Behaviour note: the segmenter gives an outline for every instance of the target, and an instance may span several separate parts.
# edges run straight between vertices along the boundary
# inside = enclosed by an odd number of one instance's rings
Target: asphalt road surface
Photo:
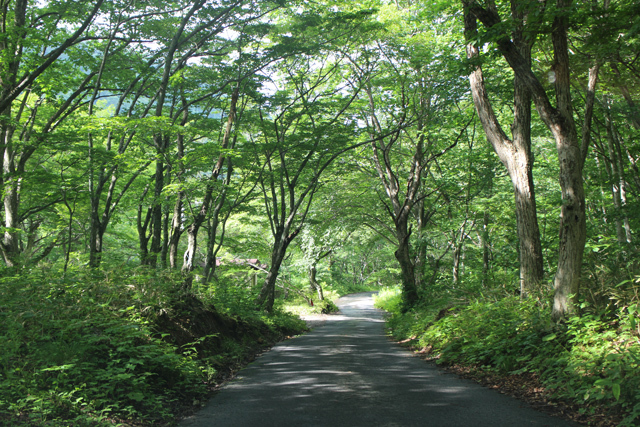
[[[182,427],[203,427],[236,426],[240,427],[299,426],[483,426],[569,426],[573,424],[536,411],[519,401],[442,371],[388,340],[384,333],[383,312],[373,308],[371,292],[344,296],[337,302],[342,314],[333,316],[322,326],[305,335],[281,343],[244,369],[212,398],[204,409],[181,423]]]

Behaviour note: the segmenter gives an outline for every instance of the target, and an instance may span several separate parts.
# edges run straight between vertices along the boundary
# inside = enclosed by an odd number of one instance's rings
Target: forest
[[[378,290],[377,304],[389,312],[389,333],[442,364],[470,366],[479,372],[535,378],[547,400],[576,408],[576,420],[595,425],[638,425],[640,421],[640,269],[637,231],[640,225],[640,4],[632,0],[355,0],[146,0],[0,0],[0,148],[2,152],[0,233],[0,425],[169,425],[202,402],[215,384],[272,343],[306,330],[299,313],[334,311],[332,299],[352,292]]]

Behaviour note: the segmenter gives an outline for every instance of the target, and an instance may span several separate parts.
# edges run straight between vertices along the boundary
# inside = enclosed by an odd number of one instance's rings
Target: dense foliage
[[[202,293],[198,292],[188,296],[175,294],[181,278],[174,274],[149,271],[145,269],[124,271],[107,267],[101,273],[80,270],[52,280],[49,271],[36,270],[16,277],[5,277],[1,285],[3,351],[0,357],[0,422],[12,425],[112,425],[115,420],[153,424],[168,423],[188,407],[203,401],[210,389],[262,349],[285,336],[298,333],[305,329],[304,323],[289,314],[279,313],[267,318],[245,307],[254,298],[236,291],[231,296],[223,285]],[[215,306],[226,307],[225,313],[218,313]]]
[[[552,399],[578,406],[583,414],[605,414],[618,425],[630,426],[637,425],[640,415],[640,346],[636,337],[640,331],[637,319],[638,303],[607,313],[586,304],[582,306],[582,315],[569,318],[565,324],[558,325],[549,321],[550,305],[531,298],[524,302],[515,297],[507,297],[496,300],[485,299],[457,305],[431,305],[403,313],[399,310],[401,299],[393,289],[387,289],[377,298],[376,305],[393,313],[389,321],[390,332],[396,339],[408,342],[422,353],[431,355],[438,363],[469,365],[480,371],[514,375],[532,373],[538,378]]]
[[[283,311],[333,311],[331,298],[350,292],[399,285],[392,327],[401,336],[416,336],[447,359],[543,374],[549,388],[588,404],[598,399],[633,420],[638,412],[633,380],[639,334],[637,236],[640,202],[638,76],[640,5],[630,0],[483,1],[283,1],[279,0],[69,1],[1,0],[0,52],[1,248],[0,331],[4,352],[0,357],[0,416],[18,422],[92,423],[113,418],[168,422],[183,402],[200,398],[207,387],[182,385],[209,383],[233,358],[303,327]],[[199,330],[184,326],[199,316],[213,329]]]

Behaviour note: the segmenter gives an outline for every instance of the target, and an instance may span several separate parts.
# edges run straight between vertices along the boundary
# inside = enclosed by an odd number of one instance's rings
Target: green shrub
[[[87,422],[99,422],[107,417],[161,420],[171,419],[171,404],[186,393],[177,389],[184,388],[187,394],[196,398],[205,392],[197,364],[190,358],[180,354],[176,348],[154,336],[148,321],[138,313],[135,306],[119,306],[122,299],[118,291],[102,283],[98,285],[85,282],[82,275],[63,280],[49,281],[36,275],[24,277],[5,277],[1,285],[3,327],[0,338],[6,345],[0,356],[0,411],[7,416],[28,416],[28,425],[74,419],[76,424]]]
[[[201,400],[207,394],[207,387],[228,365],[236,368],[256,352],[283,336],[299,333],[306,327],[298,318],[284,313],[267,316],[254,310],[248,311],[248,303],[241,301],[235,307],[243,310],[242,316],[223,309],[224,314],[192,295],[179,294],[184,277],[177,273],[136,268],[127,270],[79,270],[67,273],[65,278],[47,271],[22,271],[18,276],[6,274],[0,278],[0,342],[4,343],[0,356],[0,424],[61,426],[112,425],[114,420],[128,420],[153,424],[170,422],[180,407]],[[211,326],[194,321],[196,315],[212,320]],[[207,331],[217,320],[221,332]],[[205,300],[208,294],[197,289]]]
[[[585,411],[605,410],[624,414],[623,425],[636,425],[640,417],[640,345],[638,341],[638,307],[634,305],[622,308],[615,313],[583,309],[583,314],[569,319],[563,326],[550,323],[550,308],[532,298],[522,301],[514,296],[497,301],[477,301],[460,308],[443,308],[435,317],[432,309],[418,308],[407,313],[396,313],[387,321],[391,332],[398,340],[413,338],[415,345],[428,348],[438,357],[438,363],[455,363],[479,366],[496,372],[516,374],[526,372],[535,373],[556,398],[578,403]]]
[[[374,306],[378,308],[386,311],[390,313],[400,313],[402,305],[402,295],[400,286],[395,286],[393,287],[385,287],[379,290],[378,293],[373,296]]]

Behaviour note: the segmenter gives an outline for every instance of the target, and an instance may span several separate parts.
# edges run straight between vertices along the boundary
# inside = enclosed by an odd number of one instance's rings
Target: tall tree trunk
[[[610,181],[612,197],[615,211],[615,222],[616,234],[618,242],[622,244],[631,243],[631,233],[629,221],[625,211],[626,199],[626,180],[624,174],[624,166],[621,153],[620,142],[611,115],[609,101],[605,102],[605,122],[607,137],[610,168],[606,168],[610,175]]]
[[[427,263],[427,241],[425,235],[425,230],[434,211],[426,209],[426,204],[424,198],[420,196],[420,199],[416,206],[416,224],[417,232],[415,248],[414,264],[415,284],[423,284],[425,278]]]
[[[8,267],[14,267],[18,265],[20,252],[19,247],[18,229],[19,187],[19,179],[16,175],[13,139],[14,129],[12,125],[3,123],[2,128],[3,161],[2,176],[4,207],[4,225],[5,229],[2,244],[2,251],[5,262]],[[9,106],[8,111],[2,111],[3,115],[9,115],[11,106]]]
[[[467,57],[471,60],[476,61],[472,72],[469,77],[474,103],[488,140],[507,170],[513,185],[516,213],[517,232],[519,243],[520,285],[520,293],[522,297],[543,280],[544,269],[533,179],[533,157],[531,153],[531,94],[524,81],[516,74],[514,81],[514,118],[512,126],[512,139],[508,138],[500,125],[491,105],[485,86],[482,69],[478,62],[479,54],[478,47],[470,41],[467,46]],[[523,37],[521,28],[524,14],[512,5],[514,20],[518,25],[514,31],[513,39],[519,53],[528,67],[531,63],[531,43]],[[468,40],[475,40],[477,32],[476,18],[471,13],[465,12],[465,32]]]
[[[194,259],[196,254],[198,233],[208,214],[211,205],[213,201],[213,193],[217,179],[219,177],[225,162],[228,162],[227,173],[227,185],[232,173],[231,161],[225,154],[221,154],[217,160],[208,179],[208,183],[200,210],[195,216],[192,223],[187,229],[187,248],[184,254],[184,261],[182,271],[190,273],[194,268]],[[231,138],[233,126],[235,122],[237,109],[237,103],[239,96],[239,83],[234,90],[231,97],[228,117],[222,140],[221,149],[226,150],[231,146],[235,145],[235,141],[231,144]]]
[[[159,145],[158,154],[158,158],[155,163],[154,185],[154,189],[151,208],[151,242],[147,256],[144,264],[154,268],[157,266],[158,256],[160,255],[162,246],[162,214],[163,212],[161,198],[164,187],[164,180],[165,166],[162,158],[164,150],[164,137],[161,135],[156,135],[156,146]]]
[[[481,243],[483,254],[482,282],[483,287],[487,287],[489,280],[490,265],[491,255],[491,247],[489,230],[490,222],[490,217],[488,211],[485,210],[483,217],[482,229],[480,233],[481,239]]]
[[[169,265],[171,269],[175,269],[177,267],[178,249],[179,240],[182,233],[182,223],[184,191],[178,191],[176,202],[175,201],[169,236]]]
[[[554,66],[556,102],[555,109],[550,103],[546,91],[510,38],[505,36],[497,40],[497,46],[516,75],[530,91],[539,115],[554,136],[560,167],[559,176],[562,198],[558,264],[554,282],[554,300],[552,317],[558,321],[575,311],[579,290],[582,261],[586,239],[585,195],[583,185],[582,170],[588,146],[589,129],[591,125],[592,101],[599,68],[597,64],[590,70],[582,146],[579,141],[571,104],[570,79],[567,32],[567,17],[571,4],[571,0],[557,0],[557,14],[553,21],[551,36],[554,54]],[[495,9],[486,9],[465,0],[465,7],[488,28],[500,23],[500,17]]]
[[[209,283],[215,274],[216,268],[216,256],[224,238],[225,226],[226,217],[222,223],[222,232],[220,237],[220,241],[217,241],[218,228],[220,224],[219,213],[222,203],[218,203],[213,213],[209,223],[207,250],[203,272],[203,277],[202,279],[203,283]]]
[[[144,201],[150,188],[150,183],[145,188],[139,202],[137,212],[137,227],[139,246],[139,256],[141,265],[148,265],[148,259],[149,253],[148,248],[148,244],[151,237],[149,231],[151,223],[152,208],[149,206],[143,216],[144,205]]]
[[[169,265],[171,269],[177,268],[178,248],[179,242],[183,231],[182,228],[183,224],[182,219],[185,194],[184,190],[180,189],[177,194],[170,227],[167,227],[168,231],[167,243],[169,255]],[[177,157],[176,161],[178,165],[176,173],[176,181],[180,182],[184,171],[184,134],[178,134],[176,139],[177,151]],[[189,116],[189,109],[184,94],[182,100],[182,106],[183,110],[181,122],[181,126],[185,126],[188,122]]]
[[[11,160],[7,158],[12,156],[6,154],[10,149],[8,146],[5,150],[4,194],[5,222],[5,228],[2,249],[5,262],[8,267],[16,267],[19,263],[20,251],[19,246],[18,230],[19,182],[17,177],[13,176],[9,178],[11,169]]]
[[[560,183],[562,194],[562,201],[559,243],[559,256],[558,267],[554,280],[554,290],[553,319],[560,319],[574,312],[579,294],[583,254],[586,241],[586,210],[582,171],[584,160],[573,116],[570,89],[570,75],[567,36],[567,19],[566,14],[571,4],[571,0],[557,0],[559,14],[554,20],[552,34],[554,53],[555,84],[557,105],[557,111],[547,111],[544,104],[540,103],[538,109],[548,116],[555,119],[548,122],[555,137],[560,167]]]
[[[401,268],[401,272],[403,291],[402,295],[405,311],[410,308],[419,300],[418,291],[419,285],[416,281],[415,267],[410,245],[411,231],[408,224],[411,210],[417,201],[422,180],[422,174],[424,170],[424,135],[419,136],[411,161],[410,171],[407,181],[407,190],[402,201],[399,180],[392,166],[390,158],[390,151],[393,145],[400,137],[400,131],[398,133],[390,137],[388,143],[383,137],[373,138],[372,142],[373,160],[375,168],[388,196],[391,206],[389,213],[394,223],[397,248],[394,254]],[[373,129],[379,136],[383,133],[382,128],[376,116],[375,105],[371,89],[367,88],[367,92]],[[422,130],[422,122],[419,122],[419,130]]]

